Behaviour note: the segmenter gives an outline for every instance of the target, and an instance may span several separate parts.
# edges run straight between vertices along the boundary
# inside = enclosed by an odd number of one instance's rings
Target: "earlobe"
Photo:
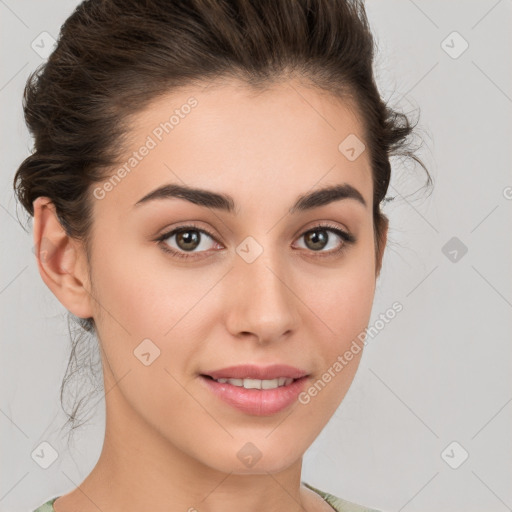
[[[54,204],[48,197],[39,197],[33,201],[34,211],[33,232],[34,250],[40,274],[44,282],[68,311],[81,318],[88,318],[94,316],[92,311],[86,262],[78,242],[67,235],[58,218]]]

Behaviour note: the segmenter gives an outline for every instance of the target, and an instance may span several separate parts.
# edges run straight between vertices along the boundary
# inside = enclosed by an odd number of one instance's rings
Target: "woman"
[[[63,25],[57,47],[44,67],[30,78],[25,93],[25,119],[35,139],[35,152],[21,164],[14,180],[18,198],[34,220],[34,238],[41,277],[65,308],[97,337],[102,362],[106,407],[105,443],[96,466],[79,487],[40,506],[36,512],[227,510],[348,511],[371,510],[310,486],[301,479],[302,457],[337,409],[350,386],[359,363],[387,237],[388,220],[380,210],[390,179],[390,155],[404,154],[418,160],[404,145],[413,128],[407,118],[384,105],[373,79],[373,40],[362,3],[337,0],[181,1],[92,0],[82,3]]]

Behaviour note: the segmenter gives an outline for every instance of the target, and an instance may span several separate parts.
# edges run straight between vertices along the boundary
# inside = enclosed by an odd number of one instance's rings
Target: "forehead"
[[[358,189],[370,205],[372,192],[371,171],[368,151],[360,149],[367,146],[362,121],[351,105],[323,91],[292,81],[278,83],[265,90],[255,90],[237,81],[225,81],[201,86],[182,88],[157,98],[141,112],[131,117],[127,143],[126,157],[114,170],[114,174],[123,165],[125,169],[123,180],[109,195],[118,204],[133,205],[146,193],[165,183],[179,183],[228,193],[244,203],[279,197],[281,202],[322,185],[347,183]],[[360,155],[355,158],[345,151],[352,145]]]

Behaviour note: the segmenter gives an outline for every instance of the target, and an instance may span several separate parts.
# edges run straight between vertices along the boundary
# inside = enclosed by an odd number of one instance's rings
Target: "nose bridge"
[[[229,327],[233,335],[244,333],[251,333],[257,336],[260,341],[277,339],[287,332],[296,328],[299,317],[297,310],[298,302],[294,297],[289,283],[291,274],[286,269],[285,255],[279,253],[278,248],[271,245],[271,236],[266,236],[263,244],[252,237],[248,237],[237,246],[232,278],[233,280],[229,318]]]

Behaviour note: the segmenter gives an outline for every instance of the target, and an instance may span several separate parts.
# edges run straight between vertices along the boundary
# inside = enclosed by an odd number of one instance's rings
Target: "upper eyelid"
[[[201,228],[192,224],[185,224],[165,231],[160,235],[158,236],[157,240],[164,240],[176,234],[180,231],[186,231],[187,229],[192,230],[196,230],[209,236],[213,239],[218,242],[217,237],[204,228]]]

